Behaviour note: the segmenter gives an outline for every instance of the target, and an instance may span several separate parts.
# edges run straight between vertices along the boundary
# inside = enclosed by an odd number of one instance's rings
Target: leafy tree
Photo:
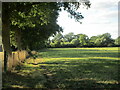
[[[110,34],[108,33],[104,33],[106,34],[99,35],[97,39],[95,41],[95,45],[98,46],[112,46],[114,44],[114,40],[112,39]]]
[[[75,33],[71,32],[65,35],[64,36],[64,40],[67,42],[71,42],[72,40],[73,38],[74,40],[74,34]]]
[[[79,44],[79,40],[77,39],[73,39],[71,42],[74,47],[77,47]]]
[[[79,34],[79,40],[80,46],[88,46],[89,44],[89,37],[87,35],[83,34]]]
[[[56,36],[52,39],[53,43],[55,41],[59,41],[63,39],[63,35],[60,33],[56,34]]]
[[[117,46],[120,46],[120,36],[116,39],[115,40],[114,44]]]
[[[30,37],[35,37],[35,38],[34,38],[30,40],[30,38],[28,40],[28,36],[24,38],[26,30],[30,30],[31,27],[34,31],[35,30],[40,29],[38,30],[38,31],[40,34],[39,30],[40,30],[40,31],[44,29],[47,30],[46,27],[47,24],[49,24],[49,28],[48,26],[49,29],[46,36],[45,31],[41,31],[44,33],[43,37],[41,37],[41,41],[44,37],[46,38],[51,35],[55,33],[57,32],[55,31],[62,31],[59,29],[54,29],[50,27],[54,26],[56,28],[60,27],[55,23],[56,19],[58,16],[59,15],[57,11],[61,10],[60,9],[60,7],[64,7],[65,10],[69,12],[71,16],[75,18],[77,20],[79,20],[84,17],[82,17],[81,13],[76,12],[80,5],[80,3],[71,3],[61,2],[57,2],[51,5],[50,2],[48,3],[29,2],[15,2],[11,3],[7,2],[3,2],[5,3],[2,3],[2,22],[2,29],[3,27],[2,34],[2,38],[5,55],[4,54],[5,58],[4,62],[5,72],[6,70],[7,62],[8,58],[11,58],[12,56],[11,52],[10,35],[11,30],[17,34],[20,32],[21,32],[20,36],[17,37],[20,38],[16,40],[16,46],[17,44],[18,48],[22,48],[20,47],[23,46],[30,48],[30,43],[31,41],[36,39],[36,38],[34,35],[35,34],[36,35],[37,33],[33,33],[33,35],[33,36]],[[36,40],[35,45],[38,45],[42,42],[40,42],[37,40]],[[89,1],[83,3],[88,6],[90,6]],[[31,31],[32,32],[35,32],[31,30],[29,34],[31,35]],[[22,45],[21,46],[20,42],[23,41]],[[52,24],[51,21],[51,20],[53,20]],[[41,28],[39,29],[39,27],[41,27]],[[27,43],[24,42],[27,41]],[[55,18],[54,16],[55,14]],[[41,26],[43,26],[42,28]],[[17,36],[16,34],[15,36]],[[22,36],[22,40],[21,38]],[[34,47],[33,45],[32,47]],[[14,35],[13,36],[14,38]]]
[[[114,41],[111,37],[110,33],[105,33],[104,35],[103,33],[104,40],[103,45],[106,46],[112,46],[114,43]]]
[[[14,17],[12,20],[12,25],[13,29],[15,27],[16,29],[16,25],[21,29],[16,30],[15,29],[16,35],[19,31],[18,38],[22,37],[22,42],[23,40],[22,44],[24,48],[26,47],[30,49],[34,49],[31,47],[35,47],[40,45],[42,46],[44,45],[41,45],[41,41],[43,44],[43,41],[51,35],[51,33],[58,31],[60,31],[59,28],[59,27],[56,23],[56,19],[58,15],[57,12],[58,14],[58,8],[56,3],[41,3],[39,4],[31,6],[33,7],[27,15],[25,15],[25,12],[21,12],[17,13],[20,18]],[[31,43],[34,39],[35,40],[35,44],[31,45]],[[20,31],[21,33],[22,36],[20,36]],[[47,26],[48,28],[48,29],[46,28]],[[20,44],[16,45],[19,46],[19,45]],[[20,20],[23,19],[22,21]],[[55,7],[56,5],[56,9]],[[54,27],[54,31],[53,29]],[[46,35],[45,33],[46,31]],[[44,9],[45,8],[47,9]],[[19,40],[20,42],[20,39]]]
[[[98,37],[97,36],[93,36],[89,39],[90,45],[91,46],[95,46],[95,42]]]
[[[64,42],[64,47],[73,47],[72,43],[70,42]]]
[[[63,38],[63,35],[61,33],[57,33],[59,34],[56,34],[50,43],[50,46],[53,47],[61,47],[61,43]]]

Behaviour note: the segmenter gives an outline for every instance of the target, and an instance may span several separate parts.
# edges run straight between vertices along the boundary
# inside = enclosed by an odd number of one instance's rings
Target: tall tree
[[[4,62],[5,71],[7,70],[6,65],[7,67],[7,62],[8,58],[11,58],[11,53],[10,36],[10,30],[15,31],[15,34],[20,33],[17,31],[28,30],[31,28],[34,28],[34,30],[38,29],[38,26],[44,25],[49,23],[50,20],[54,19],[56,20],[58,13],[53,11],[55,11],[60,10],[60,7],[64,7],[64,9],[70,13],[76,20],[83,18],[81,14],[82,13],[74,12],[78,9],[80,5],[79,1],[78,3],[72,3],[60,2],[56,2],[52,7],[50,3],[46,3],[30,2],[5,2],[3,3],[2,4],[2,23],[2,39],[5,55]],[[21,33],[21,34],[16,41],[17,41],[19,48],[21,48],[20,41],[21,43],[21,41],[20,37],[24,36],[25,36],[24,33]],[[56,33],[54,32],[57,31],[61,31],[59,29],[55,29],[55,31],[54,30],[52,30],[52,32],[47,35],[45,35],[45,37],[51,35],[52,33]],[[90,6],[89,1],[83,3],[88,7]],[[55,23],[55,27],[59,27],[60,26],[56,25],[56,22],[53,23],[48,25],[54,26]],[[54,14],[56,18],[51,18],[51,13],[54,12]],[[50,32],[51,32],[51,30],[50,26],[49,28],[50,28],[48,32]],[[40,31],[42,29],[41,27]],[[45,27],[47,26],[42,26]],[[43,32],[45,33],[44,30]],[[57,10],[56,8],[57,6]],[[28,46],[27,44],[26,46]]]
[[[79,42],[80,46],[89,46],[89,37],[87,35],[83,34],[79,34]]]
[[[108,33],[103,34],[96,37],[98,37],[95,41],[95,45],[98,46],[107,46],[111,45],[111,47],[114,43],[114,40],[112,39],[110,34]]]
[[[90,36],[89,43],[90,41],[90,46],[95,46],[95,42],[98,37],[96,36],[92,36],[91,38]]]
[[[120,46],[120,36],[114,40],[116,41],[114,42],[116,46]]]
[[[65,35],[64,36],[65,41],[69,42],[73,41],[71,40],[74,39],[74,34],[75,33],[71,32]]]

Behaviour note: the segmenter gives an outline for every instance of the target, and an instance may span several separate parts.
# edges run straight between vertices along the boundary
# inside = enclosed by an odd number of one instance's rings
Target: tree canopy
[[[95,36],[89,37],[85,34],[76,34],[75,36],[75,34],[71,32],[72,33],[69,33],[64,35],[60,34],[60,37],[61,36],[63,37],[56,40],[56,36],[57,38],[59,35],[58,33],[51,41],[48,42],[50,43],[47,43],[48,47],[107,47],[120,46],[119,40],[120,42],[119,38],[120,40],[120,35],[119,37],[115,39],[111,38],[111,37],[110,33],[103,33],[105,34]],[[69,40],[66,40],[66,35],[67,37]]]
[[[23,2],[5,3],[7,2],[3,3],[3,24],[4,22],[8,25],[7,23],[10,23],[10,31],[9,29],[12,38],[11,39],[11,46],[22,47],[25,49],[27,47],[29,47],[31,50],[31,47],[35,47],[34,45],[38,45],[38,46],[46,40],[50,36],[54,34],[56,34],[56,32],[58,32],[62,31],[62,28],[57,24],[57,20],[59,13],[60,10],[61,12],[61,7],[63,7],[69,14],[70,12],[71,17],[78,21],[83,18],[82,14],[78,12],[75,11],[79,8],[80,4],[79,2],[74,2],[70,3],[66,2],[47,2],[43,3],[33,2]],[[22,34],[17,37],[18,38],[22,38],[18,40],[15,40],[16,33]],[[89,1],[88,1],[84,3],[87,7],[90,7]],[[35,44],[32,46],[31,45],[32,40],[35,40]],[[19,44],[16,43],[20,42],[19,43]],[[7,6],[9,7],[4,7]],[[10,12],[5,12],[8,11]],[[8,22],[6,21],[9,20]],[[7,20],[6,18],[7,16]],[[22,43],[21,41],[22,39]],[[20,44],[21,42],[21,46]],[[10,14],[7,14],[8,13]],[[4,40],[3,41],[4,43]]]
[[[11,54],[12,56],[11,51],[12,53],[11,47],[15,47],[19,50],[24,49],[31,50],[35,49],[39,49],[40,45],[41,47],[49,37],[50,36],[54,34],[56,34],[56,32],[61,32],[62,30],[62,28],[57,24],[57,20],[59,13],[60,10],[61,12],[61,7],[63,7],[69,14],[70,12],[71,17],[78,21],[83,18],[82,14],[80,12],[76,12],[76,11],[79,7],[81,4],[81,2],[70,2],[72,3],[66,2],[27,2],[3,2],[2,5],[2,41],[5,54],[5,64],[4,62],[5,69],[7,64],[6,63],[8,59],[8,58],[12,57]],[[90,7],[90,3],[91,2],[87,1],[82,3],[88,7]],[[30,44],[33,43],[34,41],[34,44]]]

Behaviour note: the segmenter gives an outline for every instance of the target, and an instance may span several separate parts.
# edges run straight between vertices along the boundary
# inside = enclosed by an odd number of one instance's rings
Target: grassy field
[[[36,56],[38,57],[35,59],[30,58],[26,60],[26,62],[20,67],[16,67],[16,70],[15,70],[10,73],[10,72],[7,74],[3,74],[3,88],[10,88],[8,87],[17,88],[35,88],[54,89],[69,89],[74,90],[80,88],[88,89],[99,88],[107,88],[105,89],[117,88],[119,87],[118,82],[119,84],[118,80],[119,74],[118,69],[119,63],[118,63],[120,58],[118,55],[118,48],[116,47],[112,48],[52,48],[41,50],[39,52]]]

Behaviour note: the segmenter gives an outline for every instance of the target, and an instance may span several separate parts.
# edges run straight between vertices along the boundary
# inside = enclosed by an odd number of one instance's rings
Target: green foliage
[[[64,36],[64,40],[68,42],[69,42],[73,41],[71,40],[74,39],[74,34],[75,33],[71,32],[65,35]]]
[[[0,46],[2,43],[2,31],[1,24],[2,26],[1,16],[0,19]],[[1,12],[1,9],[0,11]],[[1,14],[2,13],[0,13],[0,14]]]
[[[79,44],[79,40],[77,39],[73,39],[71,42],[73,46],[78,46]]]
[[[71,42],[64,42],[64,47],[72,47],[73,46]]]
[[[60,46],[60,41],[54,41],[54,43],[51,43],[51,47],[60,47],[61,45]]]
[[[12,31],[10,33],[10,40],[11,46],[15,46],[13,47],[17,48],[16,39],[15,40],[16,36],[15,38],[15,33],[16,32]]]
[[[51,47],[55,47],[55,43],[52,43],[51,41],[50,46]]]
[[[115,43],[114,41],[115,45],[120,46],[120,35],[116,40],[115,38]]]
[[[13,12],[13,14],[10,18],[11,20],[11,24],[20,28],[24,28],[23,29],[26,27],[34,27],[37,25],[35,24],[43,25],[48,23],[49,21],[51,11],[50,4],[48,3],[41,3],[33,5],[35,4],[33,3],[29,4],[31,3],[15,3],[13,4],[18,5],[20,4],[21,6],[21,7],[25,5],[23,4],[27,4],[26,5],[24,8],[25,10],[27,7],[28,11],[26,12],[22,10],[20,10],[20,11],[15,9]],[[28,6],[31,5],[29,9],[28,8],[27,6]],[[43,9],[46,8],[47,5],[47,9]]]
[[[120,40],[119,36],[116,40],[112,39],[110,34],[109,33],[101,34],[103,35],[92,36],[89,40],[89,37],[88,36],[84,34],[80,34],[74,35],[74,33],[70,32],[72,33],[65,34],[67,35],[57,34],[50,42],[50,43],[47,44],[50,44],[51,42],[51,48],[52,47],[57,47],[55,46],[60,47],[108,47],[119,46],[119,38]],[[53,43],[56,42],[58,43]]]
[[[11,28],[12,32],[19,28],[21,31],[22,40],[21,38],[22,47],[23,49],[27,48],[32,49],[36,49],[40,47],[44,47],[45,45],[45,41],[51,36],[57,32],[61,32],[62,30],[62,28],[57,24],[57,20],[59,13],[60,10],[61,12],[61,7],[65,7],[64,8],[71,16],[75,18],[75,20],[79,20],[78,21],[84,17],[81,14],[81,13],[76,12],[76,11],[80,5],[78,2],[74,3],[60,2],[56,3],[58,2],[51,3],[53,2],[44,2],[40,3],[34,2],[21,2],[17,3],[8,3],[7,6],[9,6],[11,12],[9,17],[10,21]],[[90,1],[86,3],[83,3],[87,6],[89,6]],[[14,46],[15,40],[10,42]],[[69,40],[69,42],[73,39],[65,37]],[[33,45],[30,44],[34,41],[35,44]],[[56,46],[58,46],[58,44],[60,43],[56,42]],[[12,37],[14,38],[14,36],[12,33],[11,36]],[[6,9],[5,6],[4,9]],[[12,38],[11,40],[13,40]],[[16,45],[15,47],[17,47]]]
[[[66,2],[63,2],[58,4],[62,7],[64,7],[64,11],[65,10],[69,13],[71,18],[74,18],[77,22],[81,22],[79,21],[84,18],[82,14],[80,12],[76,12],[77,9],[81,7],[80,6],[82,3],[87,9],[90,8],[91,3],[89,2],[91,1],[87,0],[86,1],[81,3],[77,2],[71,2],[73,3],[69,2],[70,3]]]
[[[79,41],[80,45],[81,46],[88,46],[89,44],[89,39],[87,35],[83,34],[79,34],[79,39],[80,43]]]
[[[114,43],[114,40],[112,39],[110,34],[108,33],[104,33],[106,34],[99,35],[97,39],[95,41],[95,45],[98,46],[110,46],[111,44],[111,47]]]
[[[60,33],[56,34],[56,35],[53,39],[53,41],[60,41],[63,37],[64,36]]]
[[[97,36],[93,36],[89,39],[90,45],[91,46],[95,46],[95,42],[98,37]]]
[[[62,30],[62,29],[57,23],[57,18],[59,14],[58,12],[59,12],[61,7],[64,7],[65,10],[69,12],[71,16],[73,16],[76,20],[80,19],[78,20],[82,19],[82,15],[76,11],[80,5],[79,2],[77,4],[75,3],[53,2],[55,3],[47,2],[3,2],[2,5],[2,16],[3,30],[2,34],[3,38],[2,38],[4,50],[7,52],[5,53],[9,53],[9,56],[6,55],[4,56],[6,57],[4,61],[6,61],[4,67],[5,65],[6,70],[5,71],[7,70],[7,61],[8,57],[10,56],[12,52],[11,50],[11,46],[15,46],[15,42],[16,40],[17,46],[16,46],[19,50],[24,49],[31,50],[35,49],[39,49],[39,47],[44,47],[45,45],[45,41],[51,36],[57,32],[63,31]],[[89,2],[84,2],[85,5],[89,6]],[[15,39],[14,36],[18,36],[19,39]],[[19,30],[21,31],[20,35],[17,34]],[[14,35],[12,31],[14,31],[16,35]],[[31,43],[34,41],[34,44]],[[11,37],[10,35],[9,33],[11,33]],[[36,31],[38,32],[33,32]],[[72,4],[72,8],[71,6]],[[10,41],[11,39],[11,43]],[[29,30],[31,31],[28,31]],[[26,32],[27,31],[29,32]]]
[[[30,49],[36,49],[43,48],[45,45],[45,40],[47,40],[51,35],[57,33],[55,32],[59,32],[63,30],[62,29],[56,22],[57,22],[57,18],[59,14],[58,15],[59,7],[57,4],[58,3],[49,3],[45,2],[47,3],[39,3],[38,5],[38,3],[34,5],[34,3],[31,3],[32,6],[27,13],[23,11],[19,11],[15,10],[14,13],[14,15],[10,18],[11,20],[11,28],[14,30],[18,29],[17,28],[21,29],[22,33],[21,32],[22,38],[22,48],[25,49],[26,49],[26,47]],[[11,34],[11,35],[14,39],[14,35]],[[31,45],[31,44],[34,40],[34,44]],[[21,4],[21,5],[26,3],[18,3]],[[14,43],[12,43],[10,44],[14,45]],[[19,4],[17,3],[16,3],[14,4]],[[11,40],[13,40],[12,38]]]

